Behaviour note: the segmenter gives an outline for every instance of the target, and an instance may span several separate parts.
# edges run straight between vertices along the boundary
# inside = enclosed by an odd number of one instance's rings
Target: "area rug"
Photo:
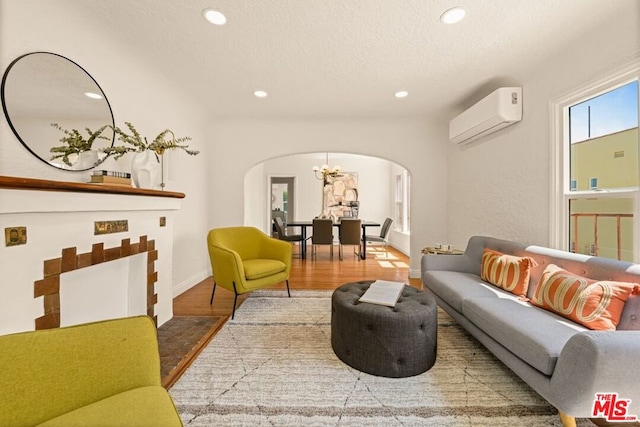
[[[362,373],[346,365],[334,355],[330,342],[330,292],[293,292],[290,299],[281,290],[254,294],[246,299],[232,320],[227,322],[170,391],[185,425],[192,426],[497,426],[561,426],[557,411],[496,359],[443,312],[439,312],[437,361],[433,368],[418,376],[399,379],[378,377]],[[587,420],[578,420],[580,426],[594,425]]]

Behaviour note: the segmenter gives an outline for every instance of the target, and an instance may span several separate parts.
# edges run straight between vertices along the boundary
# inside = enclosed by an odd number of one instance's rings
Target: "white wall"
[[[244,219],[241,217],[237,218],[237,223],[233,225],[247,225],[262,229],[266,234],[271,234],[269,229],[265,227],[265,208],[264,199],[266,198],[268,183],[268,179],[265,179],[264,164],[259,164],[249,170],[244,178],[244,192],[245,196]]]
[[[217,202],[212,200],[211,226],[237,225],[245,212],[245,175],[252,167],[267,160],[287,155],[323,151],[368,155],[391,161],[407,169],[413,178],[412,200],[411,269],[414,276],[419,273],[421,248],[435,242],[446,241],[446,153],[448,148],[446,123],[430,123],[423,118],[373,118],[352,120],[219,120],[210,129],[212,142],[216,145],[216,153],[211,157],[211,192],[225,205],[216,207]],[[309,214],[316,216],[321,202],[312,202]],[[300,174],[301,184],[314,188],[313,193],[319,192],[311,183],[302,184],[303,175]],[[305,171],[305,180],[316,180]],[[267,184],[262,185],[266,195]],[[362,211],[363,219],[369,216]]]
[[[544,61],[541,67],[522,77],[519,82],[523,87],[523,120],[519,123],[466,146],[449,146],[448,195],[447,211],[448,217],[449,241],[457,247],[464,248],[469,236],[482,234],[545,246],[549,245],[551,183],[550,154],[551,150],[550,123],[550,100],[585,84],[639,56],[640,50],[640,3],[629,3],[629,13],[617,16],[591,33],[574,42],[571,49]]]
[[[175,293],[179,293],[207,276],[209,267],[205,238],[209,226],[208,179],[211,151],[204,113],[200,107],[182,93],[179,85],[162,77],[155,68],[141,62],[135,51],[135,43],[115,44],[114,39],[74,11],[72,2],[36,0],[21,1],[0,0],[0,68],[4,71],[13,59],[25,53],[36,51],[49,51],[68,57],[84,67],[99,83],[110,102],[117,126],[127,121],[133,122],[141,133],[152,138],[165,128],[170,128],[179,136],[192,136],[191,147],[202,152],[199,156],[193,157],[181,152],[168,154],[168,172],[167,189],[186,193],[181,209],[174,217],[174,265],[172,281]],[[61,171],[47,165],[33,157],[18,141],[3,118],[0,124],[0,175],[40,178],[64,181],[87,181],[87,174]],[[123,169],[128,168],[128,159],[122,158]]]

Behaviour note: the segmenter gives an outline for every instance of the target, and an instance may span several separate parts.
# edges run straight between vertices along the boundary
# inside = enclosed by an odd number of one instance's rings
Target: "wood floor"
[[[289,283],[290,289],[303,290],[332,290],[344,283],[361,280],[371,280],[380,279],[404,282],[416,287],[421,288],[420,279],[409,279],[409,258],[389,246],[387,254],[381,247],[368,247],[367,260],[360,260],[349,251],[345,251],[344,258],[341,262],[338,257],[338,250],[337,245],[334,249],[334,259],[330,260],[328,247],[319,247],[315,261],[309,258],[302,260],[298,258],[297,248],[294,252],[294,256]],[[233,292],[217,287],[213,305],[209,304],[214,280],[210,277],[195,286],[174,299],[173,308],[175,316],[218,316],[231,317],[233,303]],[[285,283],[272,287],[272,289],[286,289]],[[238,306],[246,298],[246,294],[238,297]]]

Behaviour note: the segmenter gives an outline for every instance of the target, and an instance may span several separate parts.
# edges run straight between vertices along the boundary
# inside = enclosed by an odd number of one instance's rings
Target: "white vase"
[[[161,166],[158,158],[154,152],[150,150],[145,150],[145,151],[135,153],[132,159],[131,168],[132,178],[133,182],[137,188],[152,189],[159,189]]]
[[[73,170],[86,170],[92,168],[97,165],[98,161],[98,155],[97,151],[93,150],[89,150],[83,152],[79,154],[77,159],[73,166]]]

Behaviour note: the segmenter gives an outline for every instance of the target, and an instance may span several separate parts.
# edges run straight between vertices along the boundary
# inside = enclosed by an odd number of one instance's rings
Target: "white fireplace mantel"
[[[64,249],[68,253],[70,248],[79,255],[90,253],[97,247],[109,248],[122,247],[124,241],[133,244],[144,241],[153,242],[153,272],[157,277],[151,287],[157,299],[153,310],[159,326],[172,317],[173,216],[180,207],[184,193],[135,189],[130,187],[110,186],[0,176],[0,233],[4,234],[5,229],[16,227],[27,227],[27,241],[25,245],[7,246],[3,239],[0,245],[0,335],[10,333],[35,329],[36,320],[44,315],[46,302],[43,296],[35,295],[34,284],[45,279],[44,261],[61,258]],[[138,314],[140,304],[133,302],[125,292],[139,295],[146,294],[147,278],[135,271],[141,270],[139,258],[142,254],[101,263],[95,274],[88,274],[93,267],[82,268],[81,281],[92,280],[84,289],[82,282],[69,285],[71,289],[83,289],[83,295],[94,300],[84,304],[97,304],[93,320],[119,316],[128,305],[130,315]],[[99,221],[117,221],[127,220],[128,231],[94,235],[94,222]],[[68,291],[59,293],[61,313],[75,301]],[[65,325],[86,322],[86,308],[84,317],[76,322],[67,310]],[[67,278],[63,272],[60,276],[61,287],[74,278],[70,273]],[[122,285],[123,278],[145,282]],[[126,290],[122,291],[104,292],[117,286]],[[109,310],[111,306],[120,307],[117,311]],[[116,295],[124,301],[115,301]]]

